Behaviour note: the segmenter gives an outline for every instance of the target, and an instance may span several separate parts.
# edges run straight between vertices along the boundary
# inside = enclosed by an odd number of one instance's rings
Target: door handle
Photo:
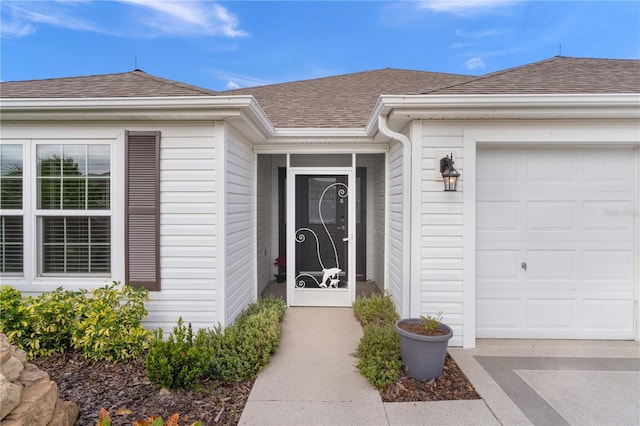
[[[351,240],[351,238],[349,237],[341,239],[344,241],[342,242],[350,242]]]
[[[527,269],[527,264],[526,262],[522,262],[520,266],[521,266],[521,267],[525,272]]]

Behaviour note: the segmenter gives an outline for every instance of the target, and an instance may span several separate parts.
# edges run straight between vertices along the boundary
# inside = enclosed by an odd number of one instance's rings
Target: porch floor
[[[271,296],[276,298],[280,298],[286,301],[286,283],[278,283],[272,280],[268,285],[262,292],[261,297],[267,297]],[[357,281],[356,284],[356,296],[366,297],[373,293],[381,294],[378,285],[373,281]]]

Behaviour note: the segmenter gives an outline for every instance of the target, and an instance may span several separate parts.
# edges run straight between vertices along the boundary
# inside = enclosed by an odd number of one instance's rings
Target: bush
[[[390,295],[381,295],[374,294],[366,298],[358,297],[353,305],[355,315],[363,327],[363,336],[360,341],[355,355],[359,358],[357,366],[362,375],[368,379],[370,383],[380,390],[397,381],[402,372],[402,363],[399,345],[399,339],[395,330],[394,325],[399,318]]]
[[[139,358],[149,346],[150,332],[144,329],[141,323],[147,312],[144,304],[149,300],[148,290],[144,288],[137,288],[114,282],[113,284],[93,290],[91,299],[79,298],[77,308],[79,315],[71,341],[73,348],[81,350],[85,357],[96,361],[101,360],[116,362]]]
[[[379,324],[373,323],[364,327],[362,340],[361,338],[356,354],[359,359],[357,367],[363,376],[367,378],[372,385],[381,390],[387,386],[396,382],[402,373],[402,364],[400,352],[398,336],[393,326],[389,324]]]
[[[172,333],[167,340],[163,342],[163,332],[162,328],[155,329],[146,360],[146,369],[149,380],[161,386],[173,389],[184,387],[192,387],[203,374],[208,366],[209,360],[209,351],[207,338],[205,330],[199,330],[194,340],[191,324],[185,327],[181,316]]]
[[[21,292],[7,285],[3,285],[0,289],[0,333],[4,333],[13,344],[21,348],[26,347],[26,336],[29,330],[29,314],[23,302]]]
[[[84,292],[65,291],[61,287],[51,292],[44,293],[34,298],[27,299],[28,303],[26,308],[29,318],[29,325],[27,334],[24,340],[25,349],[30,355],[48,356],[54,353],[60,353],[68,351],[71,346],[71,341],[74,331],[74,325],[77,321],[76,307],[79,300],[86,299]]]
[[[95,360],[122,361],[140,356],[148,346],[149,332],[142,327],[141,322],[147,312],[143,304],[148,300],[148,291],[121,285],[115,282],[109,286],[93,290],[92,297],[87,296],[87,290],[73,291],[66,291],[61,288],[33,297],[22,298],[19,291],[4,285],[1,290],[0,319],[0,328],[14,345],[27,351],[29,357],[46,356],[59,352],[64,352],[72,348],[80,350],[84,357]]]
[[[82,292],[71,292],[58,288],[52,292],[44,293],[36,297],[22,297],[19,291],[8,286],[3,286],[1,292],[1,303],[0,308],[2,321],[0,325],[0,332],[5,333],[12,344],[26,351],[30,357],[41,356],[46,356],[67,351],[70,347],[70,343],[74,328],[76,317],[75,307],[77,298],[83,297]]]
[[[195,337],[190,326],[185,326],[181,317],[176,326],[165,342],[162,329],[154,330],[154,335],[147,357],[146,368],[149,379],[156,384],[173,389],[183,387],[193,387],[200,376],[205,376],[225,381],[241,382],[254,377],[269,363],[271,355],[279,348],[280,324],[284,316],[285,306],[283,300],[272,298],[261,299],[251,305],[239,316],[235,323],[223,330],[220,326],[209,330],[199,330]]]
[[[212,330],[210,339],[213,355],[210,365],[210,373],[212,377],[227,381],[241,382],[254,377],[269,363],[272,354],[276,351],[279,345],[280,333],[280,323],[284,317],[285,307],[283,300],[272,298],[261,299],[241,314],[235,323],[223,331],[219,328]]]
[[[394,323],[399,319],[399,315],[397,313],[391,296],[388,293],[384,295],[376,294],[372,294],[368,297],[362,297],[358,296],[353,304],[354,314],[363,327],[371,323],[384,324]]]

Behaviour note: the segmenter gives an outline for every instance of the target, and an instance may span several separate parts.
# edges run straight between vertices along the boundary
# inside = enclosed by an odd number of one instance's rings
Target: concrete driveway
[[[449,352],[473,384],[486,404],[502,425],[640,425],[640,342],[616,341],[557,341],[535,340],[479,340],[477,349],[462,349],[450,348]]]

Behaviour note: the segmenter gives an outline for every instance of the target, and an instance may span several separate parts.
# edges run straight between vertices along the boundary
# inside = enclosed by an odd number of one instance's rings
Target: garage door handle
[[[522,262],[521,264],[521,268],[526,271],[527,269],[527,264],[526,262]]]

